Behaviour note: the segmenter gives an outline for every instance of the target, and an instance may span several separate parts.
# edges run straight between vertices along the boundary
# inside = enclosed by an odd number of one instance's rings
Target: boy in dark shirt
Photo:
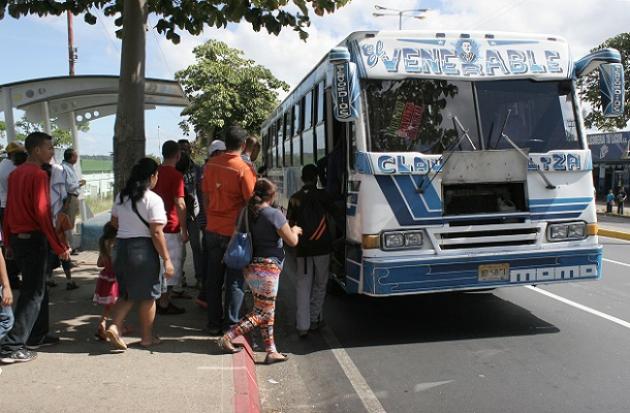
[[[333,237],[329,222],[330,218],[334,213],[334,203],[328,192],[317,188],[318,170],[316,166],[311,164],[303,167],[302,174],[303,188],[292,196],[289,202],[287,215],[290,225],[299,225],[304,231],[296,248],[297,262],[296,302],[297,306],[296,322],[298,333],[301,337],[307,336],[309,330],[317,329],[322,319],[322,311],[326,293],[326,287],[329,276],[330,254],[332,250]]]

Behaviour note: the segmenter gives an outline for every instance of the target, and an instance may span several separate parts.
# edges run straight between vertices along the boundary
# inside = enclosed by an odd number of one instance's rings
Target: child
[[[57,215],[55,222],[55,231],[57,234],[59,240],[69,249],[71,249],[67,239],[67,231],[71,230],[72,226],[68,215],[68,211],[70,206],[69,196],[63,200],[63,206],[61,211]],[[80,287],[72,280],[71,270],[72,264],[70,260],[62,260],[58,261],[57,257],[51,255],[50,259],[54,263],[51,270],[58,267],[59,264],[55,265],[57,262],[60,262],[66,277],[67,282],[66,287],[67,290],[73,290]],[[51,280],[51,286],[55,286],[54,281]]]
[[[296,325],[299,337],[306,337],[310,330],[317,330],[322,320],[322,313],[326,292],[326,288],[329,276],[330,254],[332,250],[333,237],[331,229],[328,224],[329,218],[334,215],[335,209],[333,201],[326,191],[317,188],[318,170],[314,164],[303,166],[302,173],[303,188],[290,197],[287,218],[291,225],[296,225],[302,228],[303,232],[296,249],[297,262],[296,301]]]
[[[103,268],[97,280],[93,301],[96,304],[104,305],[104,309],[98,325],[96,337],[106,342],[106,323],[112,307],[116,302],[119,295],[118,286],[113,269],[112,253],[117,233],[117,229],[109,222],[103,227],[103,234],[99,240],[99,255],[97,265],[99,268]]]
[[[13,326],[14,319],[11,305],[13,301],[12,291],[10,285],[5,264],[4,257],[0,249],[0,342]],[[2,235],[0,231],[0,244],[2,240]],[[0,375],[2,371],[0,368]]]

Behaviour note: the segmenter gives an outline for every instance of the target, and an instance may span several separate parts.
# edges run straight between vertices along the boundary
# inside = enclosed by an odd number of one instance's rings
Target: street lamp
[[[378,5],[375,5],[375,9],[381,11],[385,11],[388,13],[383,13],[377,12],[373,13],[373,17],[398,16],[399,18],[399,30],[402,30],[402,17],[407,14],[424,13],[430,10],[425,8],[421,9],[402,9],[404,10],[390,8]],[[414,15],[410,17],[418,19],[423,19],[427,17],[423,15]]]

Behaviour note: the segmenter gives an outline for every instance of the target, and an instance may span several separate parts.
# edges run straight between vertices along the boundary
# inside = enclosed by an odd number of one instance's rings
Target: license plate
[[[503,263],[501,264],[490,264],[480,265],[478,269],[478,281],[505,281],[509,280],[509,263]]]

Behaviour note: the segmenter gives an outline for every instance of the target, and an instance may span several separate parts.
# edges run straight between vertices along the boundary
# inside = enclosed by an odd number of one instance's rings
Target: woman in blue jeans
[[[0,249],[0,342],[12,328],[14,319],[12,309],[13,298],[5,263],[4,257]],[[0,232],[0,244],[2,241],[2,235]],[[0,368],[0,374],[2,371]]]

